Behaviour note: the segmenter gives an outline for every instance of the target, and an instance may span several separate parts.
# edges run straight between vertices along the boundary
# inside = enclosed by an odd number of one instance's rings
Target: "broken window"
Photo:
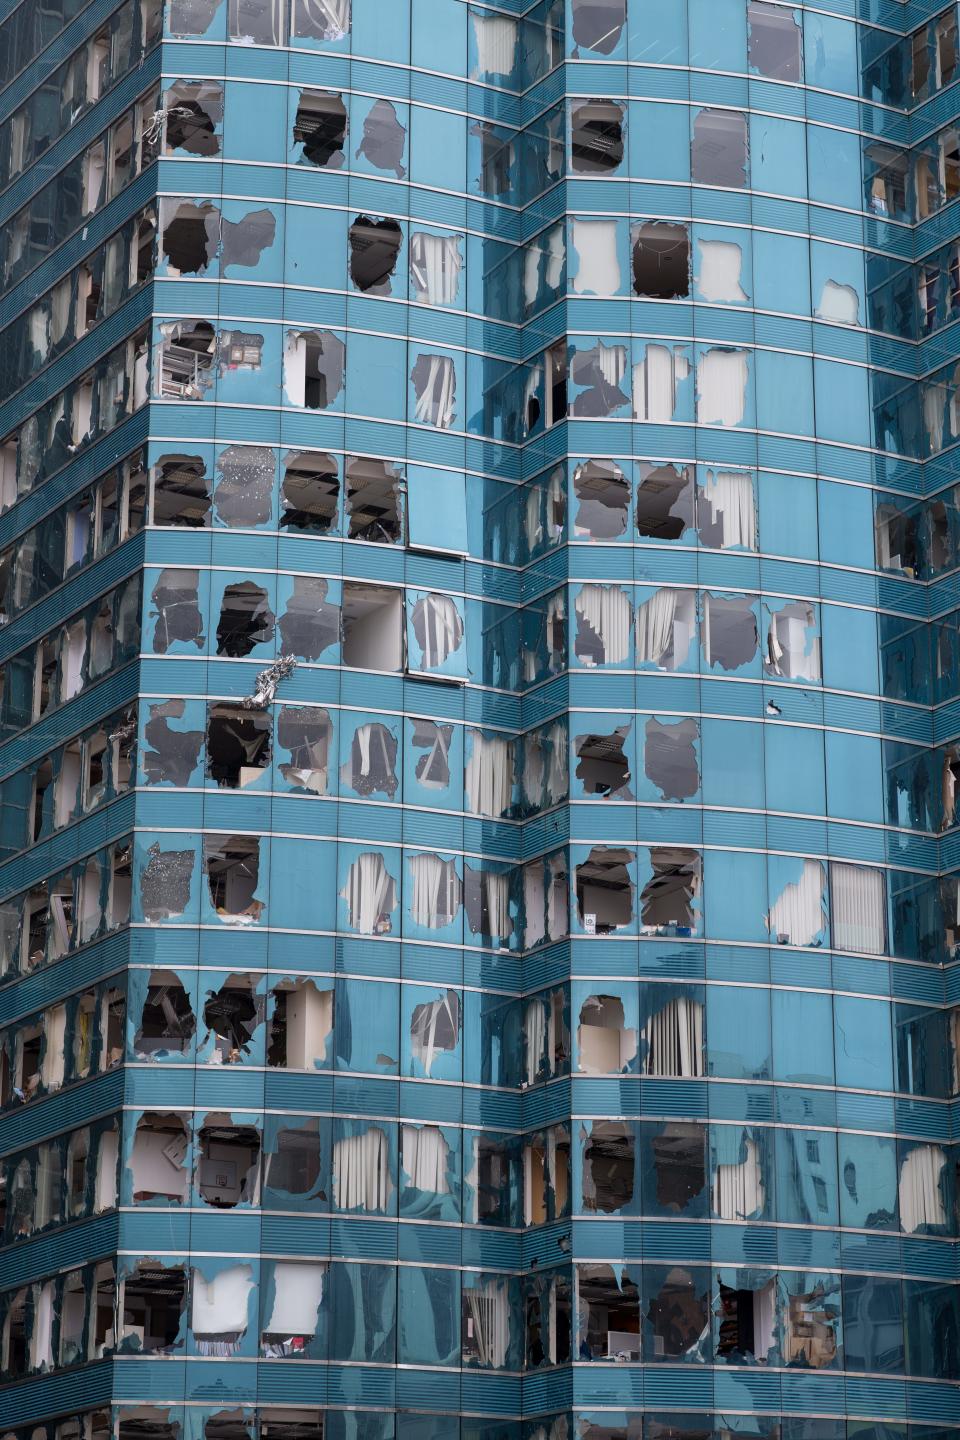
[[[193,83],[178,81],[168,89],[165,96],[166,153],[181,150],[194,155],[210,157],[220,154],[220,144],[217,132],[223,120],[223,87],[219,84],[208,81]]]
[[[582,782],[584,793],[612,798],[632,799],[629,789],[630,772],[629,763],[623,747],[631,728],[628,723],[607,734],[586,734],[577,736],[575,744],[578,761],[576,776]]]
[[[498,197],[509,193],[512,185],[511,171],[515,157],[515,148],[512,138],[513,132],[508,132],[485,121],[478,121],[470,128],[470,134],[478,137],[480,142],[480,175],[478,185],[481,192],[488,197]]]
[[[518,36],[518,22],[511,17],[470,12],[477,52],[477,60],[474,75],[478,77],[496,77],[501,80],[509,79],[514,69]]]
[[[676,415],[680,385],[689,378],[691,371],[690,359],[682,346],[648,342],[645,346],[643,359],[634,364],[632,391],[634,417],[639,420],[668,424]]]
[[[342,610],[343,638],[343,664],[352,667],[396,672],[403,669],[403,592],[398,589],[344,580]]]
[[[333,1029],[334,993],[332,989],[321,989],[315,981],[301,978],[294,981],[283,981],[273,988],[273,1011],[271,1019],[267,1056],[267,1065],[283,1068],[312,1070],[325,1063],[328,1045]]]
[[[765,1363],[776,1345],[777,1302],[775,1278],[760,1280],[752,1286],[748,1283],[753,1277],[750,1271],[733,1272],[719,1271],[717,1277],[717,1290],[715,1302],[718,1319],[716,1355],[730,1364]],[[735,1282],[732,1286],[724,1283],[723,1275]]]
[[[642,463],[640,469],[641,478],[637,489],[636,508],[637,531],[640,535],[659,540],[677,540],[693,525],[694,497],[692,470],[688,467],[680,467],[668,464],[656,465]]]
[[[378,722],[368,722],[357,727],[352,740],[349,759],[341,768],[342,780],[360,796],[369,796],[379,792],[393,799],[398,787],[396,768],[398,742],[388,727]]]
[[[768,675],[789,679],[796,679],[819,682],[821,678],[821,654],[815,609],[813,604],[803,601],[786,602],[776,610],[770,609],[770,620],[767,635],[764,668]]]
[[[771,906],[767,919],[768,927],[777,944],[809,945],[816,944],[826,924],[824,899],[825,877],[822,862],[814,860],[803,860],[799,880],[786,884],[777,899]]]
[[[193,1270],[191,1324],[198,1354],[222,1357],[236,1354],[247,1327],[249,1294],[254,1288],[253,1265],[239,1264],[219,1269],[209,1281],[199,1268]]]
[[[328,793],[330,751],[333,729],[328,712],[320,707],[304,706],[282,706],[279,711],[277,725],[277,744],[290,753],[290,761],[279,765],[279,771],[287,783],[319,795]]]
[[[630,487],[620,467],[611,461],[586,461],[574,471],[573,484],[578,506],[575,522],[575,534],[588,536],[592,539],[614,539],[624,534],[627,530],[630,496]]]
[[[651,1014],[642,1032],[645,1049],[641,1070],[643,1074],[668,1077],[696,1077],[704,1074],[704,1009],[701,1001],[684,994],[675,995],[657,989],[653,991],[655,1002],[663,996],[663,1002]]]
[[[410,621],[414,636],[421,653],[419,670],[431,670],[440,667],[460,648],[464,637],[463,621],[453,597],[440,594],[427,594],[418,599],[411,609]]]
[[[282,512],[279,526],[317,534],[328,534],[336,527],[339,486],[337,461],[332,455],[321,452],[302,451],[287,454],[284,464],[284,476],[281,489]]]
[[[143,1259],[124,1278],[122,1287],[120,1348],[122,1352],[158,1355],[171,1353],[183,1347],[184,1340],[182,1331],[185,1314],[187,1281],[184,1269],[180,1265],[164,1266],[155,1260]]]
[[[455,407],[456,397],[456,375],[454,361],[450,356],[420,352],[410,373],[415,395],[414,419],[419,423],[447,429],[452,426],[456,417]]]
[[[751,0],[747,7],[749,27],[749,62],[750,68],[767,77],[786,82],[799,82],[801,78],[801,53],[802,33],[797,15],[792,8]]]
[[[574,600],[577,623],[575,650],[576,657],[587,667],[622,663],[629,658],[631,615],[630,600],[624,591],[616,586],[596,584],[583,584]]]
[[[185,913],[190,903],[190,883],[193,872],[194,850],[161,850],[159,841],[154,841],[147,853],[149,857],[140,878],[140,897],[145,920],[152,923]]]
[[[640,897],[642,927],[657,932],[691,932],[696,928],[695,903],[699,894],[701,881],[701,857],[697,851],[673,846],[663,846],[650,848],[651,877],[645,884]]]
[[[428,753],[419,756],[415,768],[415,777],[419,785],[430,790],[446,790],[451,784],[449,753],[453,738],[453,726],[440,724],[430,720],[412,719],[413,732],[410,742],[414,749],[424,750]]]
[[[527,1278],[525,1302],[525,1357],[527,1367],[531,1369],[546,1365],[566,1364],[571,1358],[571,1310],[570,1279],[564,1274]],[[559,1440],[566,1435],[565,1426],[557,1436],[551,1426],[551,1440]]]
[[[573,172],[584,174],[610,174],[620,166],[624,157],[624,107],[617,102],[598,99],[573,102],[571,109],[571,163]]]
[[[198,763],[203,741],[203,731],[174,729],[169,722],[183,719],[187,703],[181,699],[173,699],[149,706],[149,716],[144,729],[145,742],[153,748],[143,751],[143,770],[148,783],[155,784],[164,782],[179,786],[187,786]]]
[[[345,493],[346,514],[348,518],[348,538],[384,543],[402,543],[403,531],[400,497],[402,478],[397,466],[389,461],[360,457],[347,457],[345,469],[346,486]]]
[[[583,1166],[582,1185],[583,1205],[584,1211],[610,1214],[622,1212],[633,1203],[635,1188],[635,1138],[633,1126],[626,1122],[598,1120],[580,1127],[583,1140]]]
[[[392,932],[392,915],[397,903],[397,888],[395,880],[388,872],[382,855],[377,852],[366,852],[357,856],[349,868],[346,883],[340,894],[347,903],[350,927],[361,934],[384,935]]]
[[[676,670],[685,663],[692,642],[696,634],[696,596],[694,590],[659,589],[650,599],[636,605],[637,663],[652,663],[664,670]]]
[[[456,1050],[460,1040],[460,999],[456,991],[448,990],[436,1000],[416,1005],[411,1016],[410,1029],[412,1056],[422,1067],[425,1074],[429,1077],[438,1052],[452,1052]],[[434,857],[414,857],[420,859]]]
[[[510,911],[510,874],[485,866],[473,867],[464,862],[464,904],[467,924],[472,935],[481,937],[481,943],[504,946],[513,929],[513,923]]]
[[[349,33],[351,21],[351,0],[294,0],[291,19],[291,36],[314,39],[329,42],[341,40]],[[312,1430],[309,1436],[304,1435],[301,1440],[314,1440]]]
[[[630,398],[620,386],[628,371],[626,347],[599,343],[588,348],[574,350],[570,370],[570,379],[574,385],[582,387],[573,399],[571,414],[581,418],[593,418],[611,415],[630,404]]]
[[[350,252],[350,276],[354,285],[362,292],[383,295],[391,295],[390,277],[394,274],[404,233],[397,221],[391,218],[377,220],[365,215],[359,215],[350,226],[348,236]]]
[[[133,1204],[146,1204],[161,1201],[180,1206],[187,1201],[188,1177],[186,1163],[189,1147],[189,1130],[182,1115],[146,1112],[138,1120],[129,1161]]]
[[[356,153],[358,158],[362,155],[374,169],[393,172],[397,180],[405,179],[406,171],[402,163],[406,139],[406,132],[398,117],[395,105],[389,100],[377,99],[364,119],[361,141]]]
[[[759,638],[752,596],[721,596],[704,591],[702,599],[702,642],[705,667],[717,666],[726,671],[732,671],[750,663],[758,652]]]
[[[707,470],[703,487],[698,493],[698,526],[701,543],[714,548],[732,548],[757,549],[756,509],[752,474],[743,472]]]
[[[343,341],[329,331],[311,331],[301,332],[289,330],[287,334],[284,358],[284,389],[290,404],[312,409],[323,409],[331,405],[342,390],[344,380],[345,348]]]
[[[578,1326],[579,1334],[578,1355],[583,1359],[638,1361],[640,1357],[640,1305],[637,1284],[629,1277],[626,1267],[614,1267],[604,1264],[577,1265]]]
[[[207,745],[207,774],[222,788],[239,789],[254,783],[269,769],[271,746],[271,723],[269,713],[228,704],[211,704],[209,708],[206,739]]]
[[[256,1030],[263,1021],[263,1002],[258,992],[260,976],[253,974],[230,974],[216,992],[209,991],[203,1012],[203,1019],[208,1032],[207,1039],[213,1039],[211,1063],[232,1064],[239,1063],[253,1054],[251,1043]]]
[[[457,872],[455,859],[445,860],[433,853],[410,856],[408,862],[413,888],[410,904],[410,914],[414,924],[430,929],[443,928],[453,923],[459,913],[462,894],[461,880]]]
[[[207,874],[210,902],[216,912],[222,919],[236,923],[249,923],[258,921],[264,908],[264,903],[254,896],[259,880],[260,842],[258,837],[246,835],[222,836],[204,835],[204,867]]]
[[[579,219],[573,218],[572,223],[572,245],[579,262],[573,285],[574,293],[613,297],[621,290],[621,269],[618,254],[618,237],[617,222],[613,220]]]
[[[214,376],[213,365],[216,349],[216,334],[212,325],[206,321],[167,322],[160,326],[161,343],[160,363],[158,367],[158,390],[161,397],[179,400],[202,401],[212,386]]]
[[[265,1312],[261,1337],[261,1354],[267,1357],[311,1357],[313,1353],[309,1347],[317,1332],[327,1279],[327,1264],[278,1261],[271,1264],[273,1302],[268,1316]],[[285,1408],[275,1413],[277,1417],[264,1424],[265,1411],[261,1411],[261,1435],[272,1440],[323,1440],[324,1426],[319,1417],[315,1420],[313,1414]]]
[[[275,617],[269,606],[266,590],[249,580],[226,585],[224,590],[217,630],[217,654],[239,659],[251,654],[258,644],[266,644],[274,639]]]
[[[214,205],[204,202],[165,200],[161,206],[161,256],[166,260],[168,273],[172,275],[202,274],[213,261],[220,243],[220,212]]]
[[[345,156],[347,125],[347,110],[341,94],[335,92],[304,89],[300,95],[293,130],[293,140],[303,145],[303,157],[310,163],[324,168],[339,169],[345,164]],[[311,12],[313,8],[309,0],[294,0],[295,11]]]
[[[690,243],[688,226],[658,221],[649,221],[633,226],[631,232],[633,291],[637,296],[663,299],[672,298],[686,298],[690,291]]]
[[[163,526],[203,527],[210,524],[211,497],[211,484],[205,473],[204,461],[198,456],[180,455],[167,455],[160,458],[153,471],[153,493],[151,519],[153,524]]]
[[[714,1145],[715,1159],[712,1186],[712,1207],[715,1214],[724,1219],[739,1220],[751,1219],[762,1213],[765,1199],[765,1188],[758,1142],[743,1127],[735,1125],[723,1125],[714,1127]]]
[[[143,1058],[161,1058],[172,1053],[189,1054],[196,1026],[190,998],[177,974],[171,970],[154,970],[150,972],[139,1027],[133,1041],[136,1056]]]
[[[581,1006],[577,1035],[578,1069],[583,1074],[621,1074],[629,1068],[637,1056],[637,1030],[626,1027],[623,1003],[619,997],[605,994],[589,995]]]
[[[296,1197],[302,1206],[314,1201],[325,1202],[327,1197],[322,1185],[321,1121],[317,1119],[297,1119],[284,1126],[281,1120],[274,1132],[273,1145],[267,1156],[265,1189],[287,1197]]]
[[[499,818],[509,813],[512,802],[515,761],[515,743],[503,736],[486,736],[478,731],[469,731],[471,752],[465,768],[464,783],[467,809],[473,814]]]
[[[694,119],[691,153],[692,182],[710,185],[743,188],[747,183],[748,134],[746,116],[736,111],[705,109],[698,112]]]
[[[628,868],[634,858],[631,851],[613,847],[597,846],[592,849],[587,859],[576,867],[576,893],[579,920],[587,934],[605,935],[629,925],[633,917],[633,885]]]
[[[345,1135],[335,1141],[333,1149],[333,1204],[340,1210],[361,1209],[371,1213],[387,1211],[389,1199],[394,1187],[390,1171],[389,1145],[383,1129],[370,1125],[359,1129],[358,1133]]]
[[[198,1134],[198,1155],[197,1186],[202,1199],[209,1205],[219,1208],[232,1208],[239,1204],[256,1204],[259,1188],[260,1134],[256,1127],[230,1124],[229,1116],[214,1114],[207,1116]]]
[[[416,301],[430,305],[451,305],[456,301],[463,264],[461,248],[463,238],[460,234],[438,235],[418,230],[410,235],[409,263],[410,275]]]
[[[575,47],[582,47],[607,56],[611,55],[618,46],[626,20],[627,0],[574,0],[572,34]],[[572,53],[575,58],[580,58],[579,51],[575,48]]]
[[[698,792],[700,783],[697,743],[699,736],[697,722],[692,719],[664,722],[652,717],[646,721],[644,729],[644,774],[658,788],[665,799],[674,801],[690,799]]]

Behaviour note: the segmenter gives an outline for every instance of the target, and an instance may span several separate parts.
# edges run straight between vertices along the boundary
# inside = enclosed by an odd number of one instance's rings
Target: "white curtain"
[[[524,946],[530,949],[546,937],[546,903],[543,862],[538,860],[525,865],[523,873],[524,907],[525,924],[524,931]]]
[[[593,220],[573,219],[572,224],[572,244],[579,257],[579,267],[572,286],[576,293],[603,296],[615,296],[620,289],[621,273],[617,251],[617,226],[615,220]]]
[[[467,1323],[476,1346],[480,1365],[501,1368],[505,1365],[509,1341],[509,1302],[506,1281],[491,1279],[481,1288],[470,1288],[465,1290],[468,1309]]]
[[[822,863],[814,860],[804,860],[800,880],[787,884],[769,911],[767,922],[771,935],[782,944],[811,945],[825,924],[823,899],[824,885],[824,872]]]
[[[431,669],[440,665],[459,648],[463,638],[463,623],[454,600],[449,596],[429,593],[414,605],[412,620],[415,635],[422,651],[421,669]]]
[[[524,1016],[526,1059],[526,1081],[531,1085],[535,1082],[540,1063],[544,1055],[547,1031],[545,1010],[543,1001],[538,998],[528,1003]]]
[[[299,36],[320,37],[329,41],[341,40],[349,33],[351,0],[296,0],[293,8],[294,20],[294,34]],[[300,20],[301,11],[304,18]]]
[[[748,374],[747,357],[743,351],[720,348],[713,348],[703,354],[699,361],[697,383],[698,392],[697,419],[700,424],[715,424],[728,427],[740,424],[744,415]]]
[[[648,1045],[642,1072],[648,1075],[693,1077],[703,1075],[703,1008],[701,1003],[686,997],[677,997],[670,1001],[650,1019],[642,1034]]]
[[[315,1334],[319,1309],[322,1302],[326,1264],[291,1262],[275,1262],[274,1267],[274,1298],[272,1310],[264,1329],[267,1334],[290,1337],[310,1337]]]
[[[946,1161],[945,1153],[940,1147],[933,1145],[920,1145],[908,1153],[901,1165],[898,1184],[901,1228],[911,1234],[924,1225],[945,1226],[948,1221],[940,1187],[940,1180]]]
[[[466,766],[465,785],[469,813],[498,818],[509,808],[512,796],[515,756],[515,742],[499,737],[486,738],[479,731],[471,731],[472,751]]]
[[[548,731],[549,759],[546,781],[547,801],[553,805],[564,799],[568,793],[567,733],[566,726],[558,722]]]
[[[391,930],[390,914],[396,906],[396,886],[385,865],[383,856],[375,852],[367,852],[359,855],[349,869],[346,886],[340,893],[347,902],[350,914],[350,926],[362,934],[386,934]]]
[[[392,1187],[389,1171],[389,1151],[384,1131],[372,1126],[360,1135],[344,1137],[336,1141],[333,1148],[334,1204],[339,1209],[363,1208],[368,1211],[385,1211]]]
[[[501,872],[484,871],[481,877],[486,913],[486,933],[494,938],[503,939],[509,935],[511,928],[509,909],[509,875]]]
[[[637,646],[637,663],[650,662],[660,665],[674,650],[674,624],[681,592],[667,588],[659,589],[649,600],[638,604],[636,614]]]
[[[252,1268],[248,1263],[225,1268],[208,1280],[198,1269],[193,1271],[192,1327],[196,1337],[230,1335],[239,1338],[247,1328],[249,1294],[254,1285]],[[233,1345],[229,1344],[226,1353],[232,1353]]]
[[[618,386],[626,373],[627,363],[627,352],[625,347],[613,345],[608,346],[599,341],[593,352],[596,357],[601,374],[605,382],[612,386]]]
[[[461,252],[461,235],[455,234],[444,236],[415,231],[410,240],[410,270],[418,302],[433,305],[451,305],[456,299],[463,262]]]
[[[703,489],[703,501],[710,507],[712,524],[720,523],[722,531],[721,547],[725,548],[738,546],[752,550],[757,549],[756,517],[752,475],[745,473],[708,471]]]
[[[599,639],[603,649],[602,663],[615,664],[625,660],[629,653],[631,610],[629,598],[620,587],[587,583],[582,586],[575,602],[576,615],[585,622]],[[589,655],[582,655],[584,665],[597,664]]]
[[[535,551],[543,535],[541,517],[543,496],[539,486],[531,486],[527,494],[524,511],[524,528],[528,548],[531,552]]]
[[[548,889],[547,902],[547,935],[551,941],[566,937],[568,928],[569,902],[566,871],[562,857],[555,857],[547,862]]]
[[[885,946],[885,885],[883,871],[834,861],[831,866],[832,928],[833,944],[837,949],[875,954],[883,953]]]
[[[767,639],[767,666],[774,673],[788,678],[818,681],[821,675],[819,638],[811,632],[816,621],[812,607],[802,602],[788,604],[771,615]]]
[[[547,529],[548,539],[552,542],[558,541],[562,536],[564,525],[566,492],[565,487],[565,472],[561,466],[551,472],[547,488]]]
[[[408,861],[413,880],[413,892],[410,909],[413,922],[427,928],[441,928],[451,923],[459,910],[461,899],[461,881],[457,874],[454,860],[444,861],[434,853],[411,856]]]
[[[356,788],[356,779],[365,779],[371,776],[372,747],[375,743],[379,751],[379,761],[382,766],[382,773],[389,777],[393,772],[392,765],[386,743],[386,727],[379,723],[370,722],[358,727],[354,737],[360,756],[360,765],[359,774],[352,775],[350,783]]]
[[[746,1139],[741,1151],[746,1157],[734,1163],[718,1163],[713,1182],[713,1209],[722,1219],[746,1219],[762,1210],[764,1201],[764,1190],[757,1146],[753,1140]],[[722,1130],[732,1129],[733,1137],[739,1138],[743,1133],[735,1127],[722,1127]]]
[[[775,1342],[776,1334],[776,1282],[772,1280],[754,1293],[753,1302],[754,1356],[759,1360],[766,1359]]]
[[[673,419],[679,383],[686,379],[690,372],[689,360],[677,349],[665,345],[647,344],[644,360],[633,366],[633,403],[634,417],[639,420],[666,423]]]
[[[505,17],[474,14],[472,18],[477,46],[477,74],[482,75],[509,77],[513,71],[518,32],[516,20]]]
[[[426,382],[416,396],[414,417],[419,423],[432,425],[439,428],[450,428],[454,418],[455,370],[453,361],[449,356],[431,355],[420,358],[428,360],[428,373]]]
[[[401,1130],[401,1166],[412,1187],[420,1190],[438,1194],[449,1194],[447,1171],[449,1148],[440,1128],[432,1126],[402,1125]]]
[[[561,284],[566,254],[564,231],[562,224],[557,224],[551,229],[546,238],[546,246],[545,250],[546,258],[545,283],[548,290],[553,291]]]

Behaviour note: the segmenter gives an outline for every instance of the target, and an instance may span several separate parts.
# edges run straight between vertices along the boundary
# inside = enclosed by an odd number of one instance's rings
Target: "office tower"
[[[909,0],[782,4],[759,0],[123,0],[5,0],[0,11],[0,1181],[0,1437],[19,1440],[940,1440],[960,1436],[956,1141],[960,596],[957,8]]]

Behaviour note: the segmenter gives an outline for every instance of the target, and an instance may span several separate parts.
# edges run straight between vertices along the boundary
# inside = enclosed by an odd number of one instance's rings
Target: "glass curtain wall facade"
[[[958,7],[896,0],[559,0],[480,6],[457,0],[6,0],[0,21],[0,1433],[7,1440],[941,1440],[960,1434],[957,1194],[960,660]]]

